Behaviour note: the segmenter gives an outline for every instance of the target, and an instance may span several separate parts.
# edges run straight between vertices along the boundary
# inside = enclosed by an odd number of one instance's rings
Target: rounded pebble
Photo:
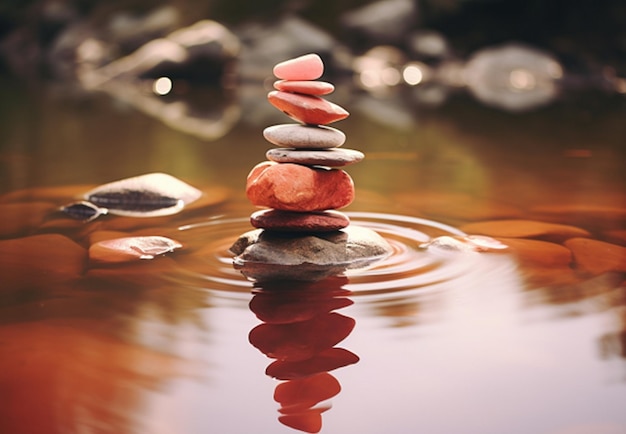
[[[319,211],[342,208],[350,204],[354,199],[354,184],[350,176],[344,170],[334,169],[313,168],[297,164],[280,164],[266,160],[253,168],[247,178],[246,191],[247,197],[254,205],[288,211],[304,212]]]
[[[332,210],[311,213],[303,212],[291,212],[272,209],[258,211],[252,214],[250,218],[251,225],[255,227],[268,230],[292,232],[328,232],[338,230],[347,227],[350,223],[348,216],[343,213]]]
[[[339,167],[344,166],[362,161],[364,157],[363,153],[359,151],[350,149],[303,150],[297,150],[282,148],[275,148],[267,151],[266,155],[267,159],[279,163],[292,163],[308,165],[317,165],[333,167]]]
[[[316,80],[322,76],[324,69],[324,65],[322,59],[316,54],[308,54],[281,62],[275,65],[273,69],[273,74],[278,78],[288,80]]]
[[[268,94],[268,100],[273,106],[282,111],[290,117],[306,124],[319,125],[326,125],[346,118],[350,115],[345,109],[331,102],[316,96],[307,95],[278,91],[273,91]]]
[[[266,140],[275,145],[286,148],[307,149],[323,149],[340,147],[345,143],[346,137],[344,133],[338,129],[326,126],[318,126],[295,124],[281,124],[265,128],[263,134]]]
[[[335,87],[330,83],[322,81],[302,81],[284,80],[280,80],[273,83],[274,88],[280,91],[291,92],[318,96],[330,94],[334,91]]]

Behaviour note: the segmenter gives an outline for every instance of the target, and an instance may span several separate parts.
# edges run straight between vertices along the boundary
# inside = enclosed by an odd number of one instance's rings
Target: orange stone
[[[613,271],[622,273],[626,272],[626,247],[619,246],[614,244],[596,240],[583,238],[573,238],[565,241],[565,246],[571,250],[573,255],[575,264],[577,269],[586,272],[596,275]]]
[[[470,223],[460,227],[462,231],[472,234],[479,234],[494,237],[529,238],[543,239],[558,242],[575,237],[589,237],[590,233],[583,229],[574,226],[529,220],[512,219],[510,220],[498,220]]]
[[[27,237],[0,241],[0,276],[2,276],[2,283],[0,290],[7,291],[19,289],[41,287],[50,289],[53,285],[72,280],[78,278],[83,272],[86,265],[87,253],[85,249],[67,237],[57,234],[42,234]]]
[[[354,199],[355,193],[354,184],[350,176],[343,170],[335,169],[314,168],[290,163],[281,164],[265,161],[254,167],[248,176],[246,190],[247,197],[254,205],[288,211],[308,212],[342,208],[350,204]]]
[[[268,101],[278,109],[282,111],[290,117],[306,124],[319,125],[326,125],[346,118],[350,115],[345,109],[331,102],[316,96],[299,94],[280,91],[273,91],[268,94]]]

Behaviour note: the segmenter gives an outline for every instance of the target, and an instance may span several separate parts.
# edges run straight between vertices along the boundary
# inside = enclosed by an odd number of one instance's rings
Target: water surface
[[[356,182],[357,200],[345,210],[356,224],[374,229],[390,241],[395,253],[370,268],[312,283],[292,282],[252,284],[233,268],[228,249],[239,234],[251,229],[246,217],[254,210],[244,197],[245,176],[270,147],[260,133],[265,126],[286,121],[279,116],[254,123],[244,107],[241,119],[224,135],[210,142],[179,132],[104,95],[80,95],[61,87],[24,88],[5,80],[10,95],[1,102],[0,187],[3,226],[0,307],[0,431],[10,433],[204,433],[295,432],[287,423],[334,433],[625,433],[626,429],[624,262],[605,252],[595,250],[590,256],[606,255],[608,265],[591,268],[570,255],[567,231],[502,237],[509,251],[484,253],[420,249],[420,245],[439,235],[461,235],[468,224],[502,219],[529,220],[573,226],[623,253],[626,207],[624,184],[624,103],[602,95],[561,102],[534,112],[512,116],[457,99],[434,111],[408,110],[414,121],[410,128],[399,128],[367,116],[355,95],[339,91],[337,98],[353,115],[337,125],[349,136],[345,146],[363,151],[367,160],[346,169]],[[148,219],[104,216],[86,224],[51,215],[52,211],[95,185],[148,172],[167,172],[205,191],[206,203],[173,216]],[[106,231],[111,235],[164,235],[181,241],[183,249],[152,260],[106,267],[86,261],[85,249]],[[274,401],[277,386],[312,377],[321,389],[333,377],[342,390],[319,401],[304,394],[289,405]],[[216,120],[224,107],[241,104],[237,95],[215,96]],[[278,346],[278,357],[265,354],[267,341]],[[43,243],[25,245],[24,238],[43,235]],[[322,331],[327,321],[337,321],[334,331]]]

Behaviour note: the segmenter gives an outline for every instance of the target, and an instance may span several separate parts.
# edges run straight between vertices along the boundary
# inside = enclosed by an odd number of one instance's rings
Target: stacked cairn
[[[268,150],[265,157],[269,160],[260,163],[253,168],[247,178],[246,195],[254,205],[267,208],[252,214],[250,220],[253,227],[276,232],[315,233],[336,231],[347,227],[350,222],[348,216],[336,210],[349,205],[354,199],[355,191],[353,181],[347,173],[339,168],[363,160],[364,154],[359,151],[341,148],[346,138],[343,132],[327,125],[346,118],[349,114],[345,109],[322,98],[334,90],[333,84],[316,80],[322,76],[325,67],[317,54],[309,54],[279,63],[273,68],[273,73],[279,80],[274,83],[275,90],[268,94],[269,103],[299,123],[274,125],[265,129],[262,135],[278,148]]]

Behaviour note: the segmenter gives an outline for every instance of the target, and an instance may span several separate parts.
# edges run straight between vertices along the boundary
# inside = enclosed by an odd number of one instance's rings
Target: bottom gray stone
[[[234,266],[247,278],[258,281],[277,280],[317,280],[333,275],[338,275],[349,269],[355,269],[365,267],[390,255],[393,250],[388,242],[375,231],[354,225],[338,231],[306,235],[281,233],[259,229],[242,234],[230,248],[230,252],[235,255]]]

